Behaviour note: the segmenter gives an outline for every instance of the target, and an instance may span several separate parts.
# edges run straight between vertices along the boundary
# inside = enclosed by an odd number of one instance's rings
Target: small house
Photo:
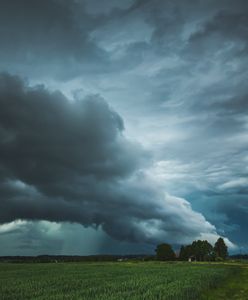
[[[188,262],[191,262],[196,261],[196,257],[195,256],[191,256],[188,258]]]

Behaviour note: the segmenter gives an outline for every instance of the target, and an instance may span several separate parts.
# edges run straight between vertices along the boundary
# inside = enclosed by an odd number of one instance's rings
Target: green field
[[[232,299],[231,294],[230,298],[219,298],[218,294],[223,295],[226,282],[230,285],[232,280],[243,276],[244,269],[239,265],[215,264],[179,263],[140,262],[138,263],[128,262],[114,263],[104,262],[106,263],[78,263],[18,264],[4,263],[0,264],[0,300],[20,300],[37,299],[41,300],[58,299],[98,299],[102,300],[121,299],[174,299],[211,299]],[[248,299],[244,297],[234,299]],[[213,294],[218,295],[211,298]]]

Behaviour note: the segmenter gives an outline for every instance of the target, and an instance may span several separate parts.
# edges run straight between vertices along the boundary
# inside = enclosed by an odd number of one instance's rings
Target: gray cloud
[[[242,5],[238,11],[234,11],[225,9],[219,11],[212,19],[212,20],[207,22],[204,27],[197,32],[191,35],[190,40],[192,42],[203,40],[207,41],[207,38],[214,35],[214,34],[218,34],[220,39],[226,38],[234,40],[246,42],[247,36],[247,15],[248,7],[246,2],[246,5]]]
[[[0,37],[2,44],[0,52],[1,68],[8,69],[18,73],[22,73],[24,69],[35,77],[49,74],[50,77],[65,78],[69,78],[76,75],[80,72],[98,69],[99,71],[107,62],[107,58],[106,53],[95,44],[91,39],[89,34],[96,26],[100,26],[102,21],[101,17],[94,17],[85,12],[84,6],[75,1],[59,1],[55,0],[35,1],[25,0],[21,2],[17,1],[1,1],[0,6],[0,27],[1,25]]]
[[[246,238],[245,230],[247,214],[245,207],[248,147],[247,140],[247,63],[247,19],[248,9],[246,0],[174,1],[151,0],[135,1],[78,1],[24,1],[0,2],[0,37],[3,42],[0,52],[0,69],[29,79],[32,85],[42,82],[45,86],[29,88],[18,79],[2,75],[1,82],[2,103],[0,115],[3,122],[0,129],[2,159],[0,168],[1,192],[5,197],[1,204],[1,221],[10,221],[15,218],[45,219],[59,221],[73,221],[88,225],[94,223],[116,238],[147,241],[153,236],[145,233],[144,227],[167,228],[156,232],[157,240],[167,232],[170,239],[173,231],[178,232],[178,240],[185,235],[196,236],[190,229],[195,227],[173,212],[159,215],[157,211],[162,211],[161,198],[168,205],[170,194],[188,200],[194,209],[200,212],[215,226],[218,233],[228,236],[240,245],[244,245]],[[167,219],[173,220],[172,230],[162,220]],[[186,229],[182,233],[176,219],[180,219]],[[75,94],[82,95],[83,100],[72,100]],[[29,204],[21,207],[20,197]],[[115,211],[115,222],[108,211]],[[111,107],[119,112],[125,121],[125,132],[122,118]],[[130,140],[142,143],[143,148]],[[67,97],[59,93],[53,90],[61,90]],[[102,98],[108,99],[109,106]],[[193,214],[191,218],[199,219]]]
[[[179,241],[187,241],[195,237],[209,235],[214,239],[217,235],[215,227],[206,221],[202,215],[193,211],[186,200],[165,194],[156,179],[150,178],[143,169],[149,162],[149,155],[137,144],[132,143],[124,137],[123,132],[124,127],[123,122],[119,115],[112,110],[105,101],[98,96],[87,97],[83,100],[75,100],[70,102],[60,93],[49,93],[42,87],[28,87],[18,78],[3,73],[0,78],[0,101],[2,109],[0,115],[1,140],[0,165],[2,182],[0,186],[1,198],[0,222],[5,223],[18,219],[37,220],[45,220],[58,222],[65,221],[80,223],[86,226],[100,227],[113,238],[126,241],[155,244],[156,242],[169,239],[175,243]]]

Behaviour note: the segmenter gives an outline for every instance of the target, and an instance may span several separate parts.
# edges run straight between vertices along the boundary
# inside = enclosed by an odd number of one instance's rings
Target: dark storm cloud
[[[86,13],[83,5],[79,5],[73,1],[66,1],[48,0],[40,1],[36,0],[32,1],[28,0],[20,1],[4,1],[0,2],[0,31],[1,47],[0,52],[1,68],[10,69],[20,73],[24,71],[42,75],[45,72],[58,77],[62,77],[66,78],[82,71],[81,64],[84,63],[84,69],[101,69],[101,66],[106,63],[106,53],[96,45],[91,39],[89,35],[90,31],[101,24],[101,18],[93,17]],[[36,69],[39,64],[39,70]],[[63,68],[60,64],[63,63]]]
[[[189,191],[196,191],[197,197],[195,202],[192,198],[192,206],[206,215],[217,227],[221,233],[231,234],[232,239],[238,243],[245,242],[245,234],[247,211],[243,205],[239,205],[240,193],[247,196],[246,181],[239,180],[240,177],[247,177],[247,105],[247,82],[248,78],[247,67],[248,62],[247,49],[247,23],[248,8],[247,1],[155,1],[137,1],[123,13],[118,23],[112,19],[107,32],[115,34],[117,24],[124,24],[127,19],[131,25],[133,20],[141,20],[151,28],[151,32],[146,29],[145,34],[139,29],[143,41],[125,39],[125,27],[120,29],[123,39],[113,41],[123,50],[121,59],[129,61],[128,68],[133,69],[134,79],[138,86],[137,88],[148,111],[143,113],[138,105],[137,115],[143,118],[149,124],[141,132],[146,135],[146,130],[151,131],[150,136],[155,145],[154,152],[158,153],[158,159],[174,162],[179,161],[183,166],[187,164],[187,174],[177,174],[175,169],[169,178],[170,185],[166,176],[164,184],[171,192],[191,200]],[[228,213],[225,213],[225,201],[228,197]],[[217,189],[217,195],[207,195]],[[173,138],[166,140],[166,132]],[[236,188],[223,188],[237,184]],[[114,46],[113,54],[120,49]],[[132,34],[138,26],[133,25]],[[125,68],[120,65],[120,69],[124,72]],[[232,227],[232,234],[227,231]],[[136,100],[134,96],[132,100],[135,104]],[[154,120],[150,117],[154,112]],[[146,142],[146,136],[142,139]],[[207,205],[204,199],[208,199]],[[218,221],[218,215],[222,221]],[[165,138],[164,143],[160,140]],[[166,168],[163,172],[167,173]]]
[[[121,176],[127,174],[136,167],[136,152],[140,151],[136,146],[126,142],[122,136],[122,132],[124,128],[122,119],[98,96],[90,96],[83,101],[70,102],[60,93],[49,93],[42,86],[27,90],[19,79],[3,74],[0,78],[1,98],[1,145],[2,167],[11,168],[14,176],[21,176],[27,183],[42,185],[49,184],[51,177],[55,180],[62,180],[75,177],[84,172],[97,178]]]
[[[139,147],[126,141],[122,135],[123,127],[123,121],[116,113],[112,111],[102,99],[96,96],[87,98],[83,101],[68,102],[60,93],[49,94],[42,86],[27,90],[19,79],[3,74],[0,79],[1,109],[0,117],[1,121],[1,178],[7,176],[10,180],[19,179],[28,184],[35,187],[49,195],[59,195],[63,192],[69,197],[78,197],[75,185],[91,185],[93,180],[107,180],[125,176],[134,170],[141,159],[143,154]],[[6,190],[12,185],[7,182],[2,190]],[[32,188],[29,195],[32,199]]]
[[[157,182],[149,179],[142,169],[149,163],[149,155],[137,144],[132,143],[126,139],[123,134],[124,125],[119,115],[112,110],[105,101],[98,96],[87,97],[83,100],[75,100],[70,102],[60,93],[49,93],[42,86],[28,87],[19,78],[4,74],[0,75],[0,125],[1,143],[0,154],[1,186],[0,221],[4,223],[13,221],[17,219],[77,222],[86,226],[99,226],[113,238],[127,241],[155,243],[167,239],[185,241],[203,234],[210,234],[216,238],[215,227],[208,223],[202,215],[193,211],[186,200],[166,195]]]
[[[78,222],[84,225],[100,226],[113,237],[145,242],[156,236],[156,240],[173,240],[174,236],[183,241],[184,236],[196,236],[196,232],[213,230],[181,199],[163,195],[164,191],[186,199],[215,225],[218,233],[229,236],[238,243],[244,242],[247,211],[243,202],[247,194],[247,95],[248,65],[247,46],[247,24],[248,6],[246,0],[172,1],[155,0],[105,1],[86,0],[70,1],[59,0],[43,1],[25,1],[1,1],[0,6],[0,66],[1,70],[20,75],[33,83],[44,83],[46,87],[29,88],[17,78],[2,75],[0,84],[1,98],[0,155],[1,200],[0,221],[7,222],[17,218]],[[88,96],[83,100],[69,102],[61,93],[47,92],[51,90],[61,90],[72,99],[76,89],[84,95],[101,94],[125,119],[126,135],[148,147],[153,158],[152,162],[143,149],[125,138],[123,120],[98,96]],[[197,219],[197,224],[187,223],[189,219]]]
[[[224,37],[234,40],[247,42],[247,24],[248,18],[247,14],[248,10],[248,6],[246,2],[246,5],[240,7],[240,11],[225,10],[225,9],[221,10],[209,21],[197,32],[190,37],[190,41],[195,42],[193,41],[202,40],[215,34],[218,34],[221,39]]]
[[[211,43],[202,48],[199,44],[209,42],[207,36],[212,36],[216,31],[220,35],[226,35],[237,40],[246,39],[246,18],[247,4],[241,0],[235,1],[235,5],[230,1],[222,1],[217,3],[213,1],[204,2],[200,1],[163,1],[159,0],[149,1],[129,1],[125,4],[120,1],[105,1],[100,3],[86,0],[78,1],[47,0],[43,1],[9,1],[5,0],[0,2],[0,36],[2,43],[0,54],[2,68],[20,73],[25,71],[29,74],[41,75],[48,70],[51,77],[70,78],[86,72],[107,72],[118,69],[125,69],[126,65],[130,68],[136,66],[141,57],[146,58],[144,54],[153,52],[157,55],[163,55],[188,49],[198,51],[211,48]],[[105,36],[110,40],[106,42],[108,46],[117,45],[115,35],[111,41],[111,37],[114,31],[118,31],[121,38],[119,50],[127,54],[121,59],[116,59],[112,57],[113,52],[103,47],[100,42]],[[152,32],[151,36],[142,32],[146,25]],[[188,47],[187,40],[192,44],[197,41],[197,45]],[[130,40],[134,32],[137,32],[136,37]],[[129,36],[124,34],[125,30],[129,32]],[[94,38],[96,32],[99,32],[99,36]],[[142,35],[141,42],[137,35]],[[105,30],[105,35],[101,35]],[[219,42],[223,39],[219,37]]]

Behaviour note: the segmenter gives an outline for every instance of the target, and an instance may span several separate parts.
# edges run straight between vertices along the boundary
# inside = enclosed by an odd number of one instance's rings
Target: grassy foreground
[[[207,293],[205,295],[202,299],[210,300],[214,300],[218,299],[223,300],[229,299],[227,300],[248,300],[248,264],[246,263],[244,264],[240,264],[240,268],[241,268],[240,272],[234,276],[229,277],[226,281],[222,282],[218,288]]]
[[[190,299],[200,299],[204,296],[208,298],[208,291],[213,288],[220,286],[240,273],[240,267],[236,266],[201,264],[177,263],[160,263],[156,262],[134,263],[125,262],[121,263],[108,263],[69,263],[47,264],[0,264],[0,298],[3,300],[20,300],[37,299],[41,300],[68,299],[84,299],[82,300],[93,299],[109,300],[118,299],[147,299],[151,300],[156,299],[181,299],[185,300]]]

